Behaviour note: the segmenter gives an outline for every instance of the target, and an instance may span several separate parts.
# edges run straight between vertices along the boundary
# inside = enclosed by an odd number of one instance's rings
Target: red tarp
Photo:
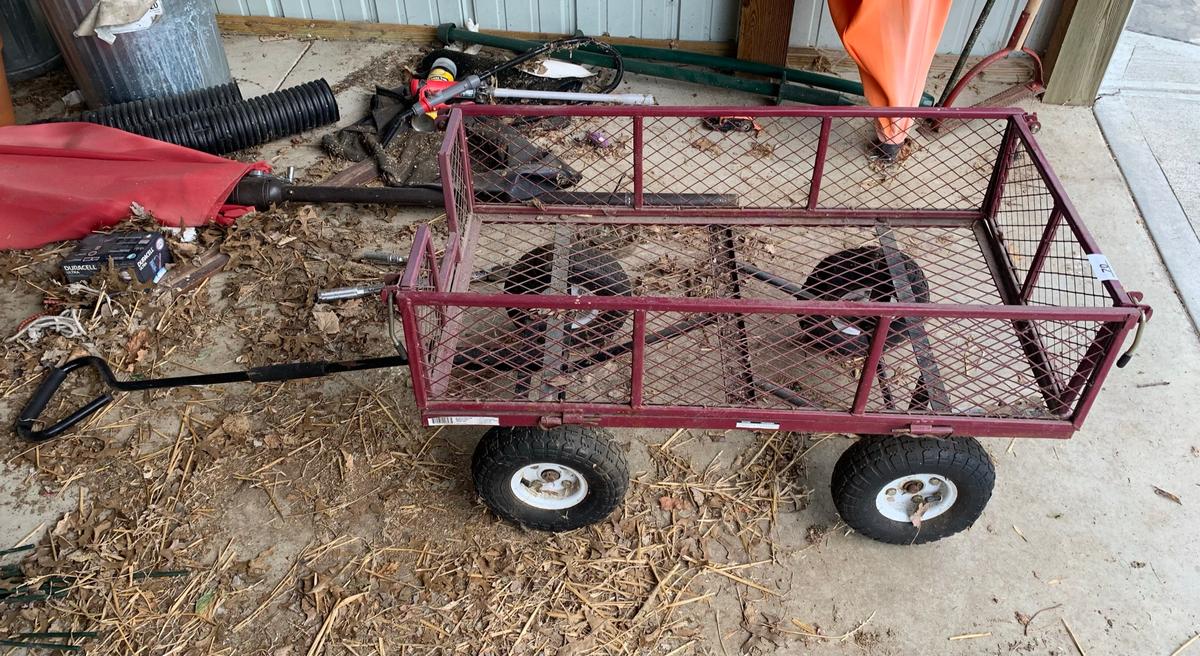
[[[0,127],[0,249],[32,248],[56,241],[81,238],[90,232],[130,218],[130,204],[136,202],[148,210],[165,226],[200,226],[212,221],[227,225],[250,208],[224,204],[236,183],[251,169],[270,170],[265,161],[249,165],[103,126],[84,123],[51,123],[39,125]]]
[[[847,51],[857,61],[866,96],[870,104],[877,107],[914,107],[919,105],[930,66],[949,13],[952,0],[828,0],[831,17]],[[904,143],[912,118],[880,119],[877,131],[881,142],[898,145]]]

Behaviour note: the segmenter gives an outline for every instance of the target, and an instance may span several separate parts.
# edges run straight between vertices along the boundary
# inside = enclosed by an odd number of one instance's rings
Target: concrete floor
[[[1195,263],[1200,260],[1200,138],[1200,128],[1194,120],[1200,107],[1200,46],[1127,30],[1119,41],[1095,107],[1096,116],[1118,162],[1195,325],[1200,326],[1200,277],[1195,274]]]
[[[1163,37],[1196,44],[1200,44],[1200,23],[1197,19],[1200,14],[1200,0],[1137,0],[1128,19],[1127,29],[1135,32]]]
[[[779,616],[821,624],[830,635],[852,629],[865,619],[880,641],[864,650],[871,654],[1076,653],[1064,619],[1087,654],[1169,654],[1200,629],[1200,542],[1194,538],[1200,519],[1200,417],[1194,405],[1200,368],[1200,342],[1180,303],[1117,166],[1089,109],[1030,106],[1042,119],[1039,140],[1079,210],[1128,288],[1143,291],[1156,312],[1140,351],[1128,368],[1113,372],[1084,429],[1068,442],[990,440],[986,443],[998,466],[994,499],[978,524],[968,533],[924,547],[893,547],[837,532],[815,547],[785,555],[775,576],[784,592]],[[324,76],[333,82],[387,48],[379,44],[309,43],[238,38],[226,41],[231,62],[247,95]],[[828,440],[812,452],[807,484],[816,490],[808,510],[783,516],[778,529],[799,542],[810,524],[831,524],[835,514],[827,489],[828,475],[846,440]],[[663,104],[756,104],[753,98],[631,77],[631,87],[653,91]],[[316,149],[284,147],[263,152],[277,167],[310,165],[318,156]],[[344,123],[356,119],[370,90],[369,82],[341,93]],[[41,521],[54,522],[55,510],[48,507],[42,518],[3,516],[3,532],[22,535]],[[848,642],[822,641],[803,648],[815,653],[865,653],[863,648]],[[1041,614],[1025,634],[1014,613],[1030,614],[1057,603],[1062,607]],[[1153,486],[1178,494],[1182,505],[1156,495]],[[794,642],[777,653],[794,653],[802,646]],[[964,634],[987,634],[974,639],[948,640]],[[717,645],[706,645],[707,653],[722,653]]]

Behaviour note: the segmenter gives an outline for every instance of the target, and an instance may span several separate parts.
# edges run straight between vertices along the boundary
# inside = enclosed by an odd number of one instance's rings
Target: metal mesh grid
[[[698,126],[699,117],[588,115],[524,124],[519,155],[544,177],[516,185],[482,175],[499,155],[494,124],[473,128],[469,116],[446,161],[459,231],[450,237],[442,267],[463,263],[451,291],[494,300],[524,295],[523,301],[494,307],[417,300],[422,334],[432,321],[438,336],[422,335],[430,402],[580,403],[592,408],[624,406],[759,409],[1021,419],[1068,419],[1125,319],[1028,318],[1011,312],[1012,305],[1092,308],[1114,305],[1114,298],[1090,274],[1085,245],[1035,157],[1007,115],[944,125],[940,139],[904,151],[897,162],[885,165],[866,157],[873,119],[860,116],[758,116],[758,130],[725,133]],[[643,299],[803,304],[808,308],[784,311],[637,309]],[[960,316],[919,318],[890,302],[971,309]],[[572,297],[615,297],[605,309],[580,308]],[[871,341],[881,317],[892,323],[886,339]],[[531,196],[519,202],[496,194],[502,193]],[[1003,318],[989,315],[989,308],[1010,310]],[[843,317],[846,302],[863,309]],[[754,167],[734,161],[753,156]]]
[[[450,328],[463,334],[453,355],[453,367],[443,362],[430,364],[431,399],[445,401],[524,401],[535,402],[558,401],[628,404],[630,395],[630,355],[626,354],[592,367],[580,368],[573,366],[588,355],[614,343],[626,343],[632,338],[628,321],[616,326],[604,336],[573,331],[554,332],[553,321],[567,315],[547,310],[536,310],[522,313],[496,308],[466,308]]]
[[[1001,181],[1003,185],[995,215],[994,224],[1008,260],[1015,274],[1023,302],[1033,305],[1064,307],[1105,307],[1113,304],[1113,297],[1096,278],[1083,247],[1070,226],[1076,219],[1067,215],[1057,201],[1023,139],[1014,138],[1010,160]],[[1036,272],[1031,282],[1030,271]]]
[[[475,171],[495,171],[512,145],[509,131],[486,128],[497,124],[516,125],[534,146],[554,155],[567,173],[554,186],[535,193],[490,194],[480,200],[489,205],[529,204],[540,209],[585,205],[632,206],[640,164],[645,206],[682,208],[709,207],[788,210],[795,208],[822,209],[930,210],[978,211],[983,202],[1008,120],[1004,118],[954,121],[937,140],[909,140],[894,161],[881,160],[873,143],[875,120],[870,117],[758,116],[732,119],[715,114],[707,116],[556,116],[538,120],[469,116],[466,120]],[[604,194],[600,202],[580,202],[579,193]],[[812,194],[815,171],[821,173],[818,193]]]
[[[477,194],[481,202],[555,205],[555,192],[628,193],[633,192],[633,118],[596,116],[591,117],[551,118],[518,120],[487,117],[469,117],[463,123],[468,138],[472,170],[476,172]],[[514,193],[492,174],[499,170],[524,172],[526,180],[541,181],[542,169],[559,167],[559,175],[553,186],[533,194],[524,190]],[[513,127],[536,150],[554,157],[540,157],[525,150],[528,146],[515,138],[507,126]],[[561,204],[581,204],[564,195]]]
[[[886,229],[895,238],[898,249],[919,267],[929,289],[929,302],[965,304],[1002,304],[974,230],[965,222],[957,227],[893,227],[885,221],[859,226],[737,226],[654,223],[652,218],[642,221],[557,223],[480,215],[481,230],[473,251],[475,270],[492,275],[476,279],[469,288],[480,293],[504,293],[503,274],[512,264],[533,258],[554,242],[556,232],[565,232],[575,267],[583,269],[617,262],[628,277],[629,293],[635,296],[711,297],[729,298],[733,294],[721,261],[725,230],[729,233],[738,262],[761,269],[804,288],[820,281],[821,300],[867,300],[858,296],[862,276],[879,279],[880,229]],[[587,289],[595,294],[615,293],[616,281],[598,276]],[[792,298],[767,285],[751,288],[749,297]]]
[[[746,132],[723,132],[706,128],[702,118],[650,117],[644,121],[645,189],[647,193],[704,193],[734,195],[738,207],[789,207],[806,204],[821,123],[819,118],[762,118],[753,122],[762,129]]]
[[[893,228],[881,222],[869,227],[675,225],[647,223],[552,223],[476,215],[480,227],[468,290],[480,294],[539,294],[787,300],[898,301],[883,253],[884,243],[894,243],[900,261],[908,260],[913,301],[949,304],[1001,304],[1001,298],[971,227]],[[648,404],[723,407],[850,409],[876,321],[872,316],[841,317],[753,314],[745,315],[650,312],[645,330],[652,335],[697,321],[703,324],[647,346],[644,401]],[[468,308],[450,332],[462,335],[454,367],[443,362],[430,383],[444,392],[437,400],[566,401],[627,404],[630,394],[631,350],[592,366],[581,366],[593,352],[632,341],[631,310],[609,313],[571,311]],[[1098,324],[1091,322],[1037,322],[1035,332],[1047,359],[1035,373],[1013,321],[970,318],[924,320],[923,325],[946,392],[944,406],[911,402],[922,371],[902,322],[893,326],[880,380],[875,373],[868,411],[1000,417],[1053,417],[1058,412],[1043,393],[1036,373],[1048,372],[1059,390],[1065,388],[1094,340]],[[556,244],[564,256],[556,288],[553,271]]]
[[[818,208],[976,210],[981,206],[994,168],[1007,121],[979,119],[943,126],[943,138],[928,140],[912,139],[904,146],[898,159],[890,164],[871,158],[873,147],[869,144],[875,133],[875,119],[864,117],[832,119]]]
[[[892,412],[920,415],[943,414],[989,417],[1048,418],[1069,414],[1072,403],[1065,391],[1073,375],[1084,362],[1087,348],[1077,348],[1081,340],[1090,343],[1100,324],[1096,322],[1017,322],[979,318],[948,319],[936,318],[923,322],[930,337],[930,348],[937,367],[932,372],[917,365],[911,347],[892,348],[884,354],[867,405],[867,411]],[[1028,356],[1022,344],[1021,334],[1037,334],[1050,357],[1045,363]],[[930,400],[931,374],[940,378],[946,407],[933,411],[936,399]],[[1086,361],[1088,371],[1099,362],[1093,358]],[[1058,324],[1053,330],[1046,324]]]

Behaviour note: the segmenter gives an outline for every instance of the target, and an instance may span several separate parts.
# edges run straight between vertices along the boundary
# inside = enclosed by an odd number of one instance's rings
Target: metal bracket
[[[937,426],[929,424],[922,424],[914,423],[905,428],[892,429],[892,434],[899,435],[924,436],[945,437],[953,435],[954,431],[953,427],[945,426]]]
[[[580,413],[565,412],[559,415],[545,415],[539,418],[538,423],[539,428],[546,430],[566,425],[597,426],[601,423],[599,415],[587,415]]]

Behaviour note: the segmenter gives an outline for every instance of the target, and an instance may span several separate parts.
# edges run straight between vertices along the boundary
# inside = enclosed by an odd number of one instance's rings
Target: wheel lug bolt
[[[929,480],[929,484],[932,486],[939,486],[942,484],[942,480],[938,478],[934,477]]]
[[[917,495],[912,496],[912,501],[917,504],[921,504],[924,500],[923,496]]]
[[[886,496],[894,496],[897,492],[898,491],[894,488],[889,488],[885,491]]]

